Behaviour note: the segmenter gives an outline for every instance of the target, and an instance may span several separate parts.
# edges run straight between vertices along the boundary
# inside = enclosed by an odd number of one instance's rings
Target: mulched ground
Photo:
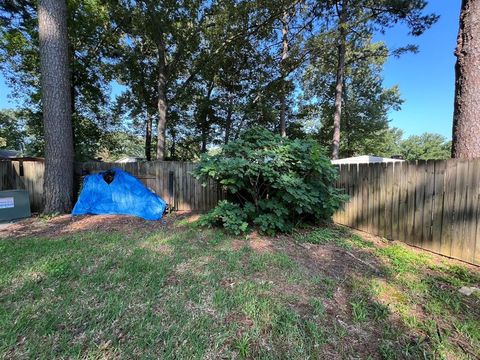
[[[57,237],[85,231],[118,231],[127,234],[132,234],[140,232],[145,233],[168,228],[180,220],[188,217],[195,218],[195,214],[183,212],[179,212],[166,215],[160,221],[149,221],[138,217],[121,215],[89,215],[81,216],[63,215],[51,218],[45,218],[36,216],[16,222],[0,228],[0,238],[18,238],[38,236],[39,237]]]

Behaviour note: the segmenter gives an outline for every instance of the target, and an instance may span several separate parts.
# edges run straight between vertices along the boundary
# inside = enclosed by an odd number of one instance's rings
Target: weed
[[[350,303],[350,304],[352,308],[352,312],[353,320],[356,322],[360,322],[366,320],[368,315],[368,305],[364,299],[357,299],[351,302]]]

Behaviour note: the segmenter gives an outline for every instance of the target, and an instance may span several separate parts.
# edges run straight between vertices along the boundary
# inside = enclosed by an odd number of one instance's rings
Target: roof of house
[[[368,155],[362,155],[360,156],[352,157],[340,159],[332,160],[332,164],[351,164],[372,163],[380,163],[397,162],[401,162],[405,161],[401,159],[388,158],[376,156]]]
[[[146,158],[138,157],[131,156],[129,157],[125,157],[120,159],[114,162],[119,163],[128,163],[133,162],[144,161],[145,159]]]

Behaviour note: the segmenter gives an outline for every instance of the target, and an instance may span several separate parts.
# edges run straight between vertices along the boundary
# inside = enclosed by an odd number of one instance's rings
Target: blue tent
[[[109,214],[132,215],[140,217],[148,220],[158,220],[162,218],[166,208],[166,202],[146,187],[136,178],[130,174],[120,169],[113,169],[108,171],[96,174],[88,175],[84,180],[83,187],[77,202],[72,212],[73,215],[97,214]]]

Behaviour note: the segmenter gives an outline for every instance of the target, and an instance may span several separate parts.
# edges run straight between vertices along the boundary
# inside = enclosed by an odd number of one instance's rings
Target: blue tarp
[[[166,203],[161,198],[146,187],[136,178],[130,174],[120,169],[111,169],[114,174],[113,181],[109,184],[105,181],[104,176],[107,172],[89,175],[84,180],[83,187],[77,202],[71,215],[100,214],[114,214],[138,216],[147,220],[160,220],[166,209]]]

